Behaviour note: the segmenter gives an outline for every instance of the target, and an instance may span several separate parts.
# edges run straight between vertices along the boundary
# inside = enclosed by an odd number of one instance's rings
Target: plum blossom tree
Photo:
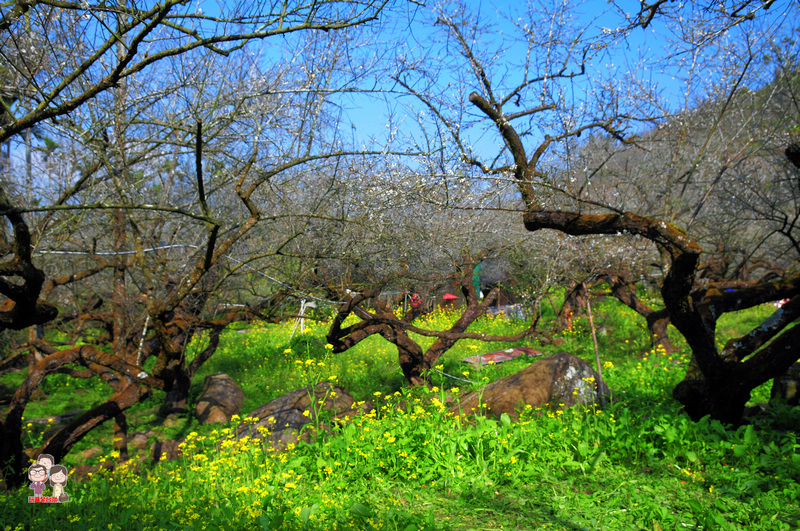
[[[723,3],[711,10],[690,2],[673,11],[670,3],[656,2],[629,16],[617,29],[595,33],[588,26],[575,26],[576,19],[565,3],[554,9],[542,4],[529,7],[525,17],[511,19],[520,31],[518,44],[526,50],[522,63],[514,67],[501,61],[500,47],[507,49],[514,43],[491,43],[486,35],[497,35],[464,6],[442,6],[434,19],[453,70],[447,76],[424,68],[425,61],[411,62],[397,75],[397,82],[429,110],[476,179],[502,180],[517,189],[525,229],[532,232],[550,229],[574,236],[596,236],[644,239],[660,257],[661,293],[669,320],[687,340],[698,369],[675,389],[674,396],[695,420],[705,415],[727,422],[738,423],[753,388],[783,373],[798,358],[791,345],[798,340],[798,329],[792,325],[800,315],[800,277],[796,272],[796,260],[785,273],[748,282],[701,278],[703,250],[698,214],[710,209],[710,198],[716,198],[717,183],[754,143],[742,129],[736,141],[723,137],[728,132],[721,125],[735,107],[731,105],[748,81],[755,48],[766,47],[787,27],[758,24],[771,2]],[[700,85],[714,105],[711,124],[704,121],[699,133],[676,137],[672,160],[653,157],[649,180],[631,180],[631,172],[643,166],[631,155],[623,165],[618,153],[654,148],[653,124],[667,124],[666,103],[633,69],[626,74],[590,69],[594,61],[633,32],[658,22],[669,37],[671,53],[664,55],[665,66],[677,67],[690,60],[687,99],[698,92],[693,83]],[[719,316],[780,298],[791,301],[745,337],[729,341],[721,351],[716,344]],[[476,119],[466,108],[491,125],[502,142],[494,153],[483,153],[468,140]],[[607,141],[608,155],[589,165],[585,152],[593,146],[578,140],[583,133]],[[534,18],[551,29],[545,36],[522,22]],[[765,176],[787,171],[785,161],[764,167]],[[778,20],[796,20],[796,6],[784,6]],[[693,118],[688,110],[672,118],[680,125]],[[629,192],[638,190],[649,202],[637,201]],[[750,117],[764,110],[763,104],[750,109]],[[716,145],[735,149],[728,154],[715,150]],[[701,75],[720,84],[704,84]]]
[[[2,112],[0,144],[41,124],[53,128],[75,156],[63,162],[65,180],[36,194],[20,194],[18,183],[0,181],[2,256],[0,264],[0,326],[14,330],[54,321],[58,312],[55,302],[71,299],[64,290],[90,278],[95,286],[108,285],[75,305],[75,323],[84,322],[105,330],[112,353],[91,343],[59,349],[38,337],[31,342],[39,352],[1,425],[0,468],[4,487],[17,487],[23,480],[22,416],[32,394],[48,375],[63,371],[78,377],[98,374],[110,384],[114,395],[79,416],[48,439],[40,450],[60,460],[85,434],[109,419],[116,419],[119,449],[125,451],[125,410],[158,388],[183,398],[193,371],[214,351],[221,329],[233,319],[257,315],[265,308],[253,307],[214,318],[203,312],[210,296],[237,267],[226,263],[256,227],[324,215],[310,211],[287,214],[265,200],[275,188],[303,181],[301,169],[347,156],[351,152],[318,122],[326,99],[338,86],[293,85],[269,87],[266,70],[235,71],[224,67],[223,57],[257,57],[257,42],[273,37],[345,29],[377,20],[387,1],[259,2],[222,6],[218,12],[204,13],[195,5],[175,0],[141,5],[123,2],[18,2],[2,6]],[[210,330],[209,346],[190,364],[184,352],[189,341],[200,330]],[[47,251],[61,261],[39,259],[34,251]],[[215,78],[212,71],[220,67],[233,78]],[[260,256],[273,255],[281,250],[278,242]],[[64,257],[79,256],[66,271]],[[142,368],[148,357],[156,360],[147,372]],[[92,290],[72,289],[79,299]],[[46,42],[33,47],[32,38],[37,35]],[[244,61],[235,65],[257,67],[262,64]]]

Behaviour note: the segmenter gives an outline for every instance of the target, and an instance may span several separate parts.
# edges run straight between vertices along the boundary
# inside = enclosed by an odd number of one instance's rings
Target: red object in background
[[[455,300],[459,298],[455,295],[449,293],[445,293],[443,296],[443,299],[446,300]]]
[[[497,364],[525,355],[529,357],[536,356],[542,356],[543,353],[534,349],[526,347],[518,347],[494,352],[481,355],[463,358],[462,361],[478,366],[487,364],[490,362]]]
[[[412,306],[418,306],[421,302],[420,296],[416,293],[411,294],[411,302]]]

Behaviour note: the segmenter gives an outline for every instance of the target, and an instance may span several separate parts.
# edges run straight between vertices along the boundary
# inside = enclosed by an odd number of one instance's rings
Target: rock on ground
[[[181,456],[181,451],[179,446],[182,441],[172,440],[166,440],[164,441],[159,441],[155,442],[152,448],[152,457],[153,461],[157,462],[163,459],[170,460],[175,460]]]
[[[800,363],[793,363],[785,374],[773,380],[773,385],[771,391],[771,399],[779,398],[783,398],[789,406],[795,406],[800,405]]]
[[[244,402],[244,394],[240,386],[229,375],[222,373],[217,373],[205,377],[204,386],[196,406],[196,415],[201,424],[228,422],[234,414],[238,414]]]
[[[470,393],[461,398],[460,407],[467,414],[476,413],[482,404],[484,414],[498,417],[504,413],[516,419],[520,409],[528,404],[535,408],[549,404],[555,408],[564,408],[601,401],[601,395],[609,395],[608,387],[602,384],[602,391],[598,390],[597,383],[599,379],[597,373],[586,361],[566,353],[558,353],[534,363],[518,372],[488,384],[483,390]]]
[[[248,435],[255,439],[263,439],[270,442],[273,447],[280,448],[292,443],[296,443],[298,439],[298,433],[308,424],[314,420],[314,410],[311,406],[311,395],[320,408],[319,401],[324,400],[320,410],[325,412],[325,416],[333,419],[355,414],[361,410],[353,409],[354,402],[351,395],[344,389],[326,382],[320,382],[313,389],[309,386],[289,393],[274,400],[249,413],[246,417],[254,417],[259,419],[258,423],[252,424],[243,423],[239,428],[238,436],[242,437]],[[270,431],[265,437],[262,433],[263,427]],[[302,414],[308,410],[308,416]]]

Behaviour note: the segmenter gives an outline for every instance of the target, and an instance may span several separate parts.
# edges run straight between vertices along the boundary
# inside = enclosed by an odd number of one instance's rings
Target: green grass
[[[345,354],[333,355],[325,348],[325,325],[312,323],[307,334],[290,339],[291,324],[259,327],[246,334],[227,332],[221,350],[204,367],[191,387],[196,398],[206,374],[225,371],[241,384],[247,396],[243,414],[305,383],[333,377],[358,400],[371,400],[377,407],[371,415],[359,415],[332,435],[321,432],[316,441],[280,453],[250,441],[230,439],[231,426],[200,426],[190,417],[167,429],[153,412],[160,396],[136,407],[130,414],[131,433],[147,427],[165,435],[187,437],[183,458],[173,462],[118,465],[115,470],[68,483],[69,504],[60,506],[27,503],[28,490],[0,495],[0,520],[7,529],[33,529],[44,525],[59,529],[335,529],[566,529],[793,529],[800,526],[800,449],[796,437],[800,408],[772,407],[752,424],[734,430],[712,421],[690,422],[671,398],[671,390],[683,376],[686,353],[670,355],[650,348],[643,322],[619,304],[608,300],[595,308],[595,323],[606,330],[599,338],[605,376],[616,402],[604,410],[592,407],[562,411],[527,409],[515,423],[510,418],[463,420],[443,407],[452,386],[478,388],[437,375],[438,392],[405,388],[394,348],[380,338],[371,338]],[[508,346],[462,340],[441,361],[445,372],[483,383],[521,369],[536,359],[520,359],[479,370],[460,364],[460,358]],[[593,362],[594,354],[586,319],[578,319],[572,330],[565,331],[562,345],[541,350],[570,352]],[[27,415],[67,405],[77,382],[55,375],[48,394],[32,405]],[[731,335],[742,334],[770,310],[761,307],[720,325]],[[501,319],[483,319],[473,329],[492,334],[509,333],[526,325]],[[110,453],[111,429],[107,426],[89,435],[81,446],[102,445],[105,461]],[[96,383],[83,383],[87,397],[99,399],[108,393]],[[444,327],[454,316],[440,313],[430,316],[426,325]],[[767,385],[754,392],[753,403],[767,401]],[[76,465],[75,452],[64,460],[68,467]]]

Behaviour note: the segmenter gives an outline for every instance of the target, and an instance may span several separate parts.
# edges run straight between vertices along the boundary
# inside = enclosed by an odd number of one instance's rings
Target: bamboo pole
[[[597,388],[601,406],[606,404],[606,397],[603,391],[604,385],[601,363],[600,364],[599,350],[596,332],[590,300],[589,293],[584,282],[582,282],[582,288],[586,294],[587,308],[590,326],[591,328],[593,342],[598,376],[599,380],[597,383]]]

